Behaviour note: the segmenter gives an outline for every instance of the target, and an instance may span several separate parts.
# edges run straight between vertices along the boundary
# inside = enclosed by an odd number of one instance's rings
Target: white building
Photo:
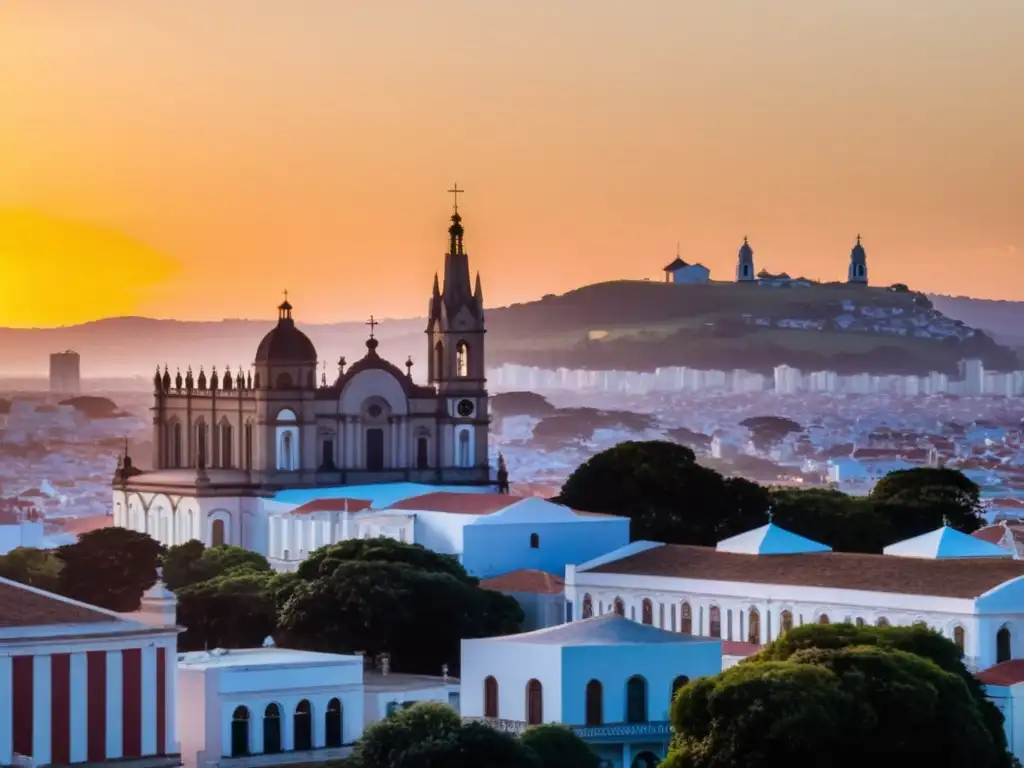
[[[364,728],[363,657],[264,647],[256,649],[202,651],[178,655],[179,719],[182,737],[182,752],[190,768],[224,768],[318,762],[346,756]]]
[[[1024,655],[1024,566],[1006,550],[949,528],[895,545],[885,555],[834,553],[820,544],[792,534],[771,524],[718,544],[717,548],[637,542],[583,565],[566,568],[566,596],[577,618],[614,612],[667,630],[748,644],[747,654],[793,627],[813,622],[929,626],[955,642],[963,651],[967,665],[977,670]]]
[[[528,569],[522,569],[480,581],[480,588],[501,592],[515,599],[524,612],[523,630],[527,631],[555,626],[571,620],[567,614],[564,590],[564,579],[547,572]]]
[[[408,708],[418,703],[426,701],[446,704],[452,707],[456,712],[460,712],[460,681],[445,674],[437,677],[433,676],[390,672],[389,662],[385,662],[379,670],[368,670],[363,675],[364,693],[364,725],[369,726],[389,716],[397,710]]]
[[[645,626],[612,614],[518,635],[462,641],[462,715],[469,718],[482,718],[503,729],[519,732],[536,723],[564,723],[589,742],[610,767],[653,768],[665,757],[671,737],[669,710],[675,691],[691,679],[721,672],[721,641],[695,637]]]
[[[710,270],[701,264],[690,264],[683,260],[678,254],[670,264],[663,268],[665,275],[665,282],[671,282],[677,284],[708,284],[710,276]]]

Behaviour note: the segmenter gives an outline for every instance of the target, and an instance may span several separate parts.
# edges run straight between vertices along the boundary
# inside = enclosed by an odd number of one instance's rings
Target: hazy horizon
[[[299,321],[314,324],[423,316],[433,275],[442,266],[453,181],[467,190],[461,200],[472,267],[481,271],[487,306],[501,306],[603,280],[657,278],[676,253],[712,268],[712,279],[729,279],[742,238],[749,235],[758,267],[823,280],[843,280],[854,237],[863,234],[872,284],[906,283],[924,293],[1024,300],[1017,280],[1022,248],[1016,205],[1024,192],[1024,63],[1015,52],[1024,28],[1024,4],[1011,0],[972,4],[956,0],[790,0],[782,6],[743,0],[651,0],[641,5],[606,0],[480,4],[469,0],[277,3],[267,0],[143,4],[117,0],[13,0],[0,7],[0,261],[7,277],[0,292],[0,327],[50,327],[126,315],[186,320],[270,319],[287,288]]]

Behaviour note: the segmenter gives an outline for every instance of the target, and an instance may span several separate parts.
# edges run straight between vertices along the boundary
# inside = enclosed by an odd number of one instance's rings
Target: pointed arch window
[[[653,625],[653,606],[651,600],[645,598],[642,602],[642,623],[646,625]]]
[[[954,642],[961,652],[962,654],[965,650],[965,631],[963,627],[958,625],[953,629],[953,638]]]
[[[494,719],[499,718],[499,689],[497,680],[492,676],[487,676],[484,681],[484,717]]]
[[[226,468],[233,468],[232,443],[233,431],[231,425],[227,420],[222,420],[219,430],[220,434],[220,457],[219,466]]]
[[[542,684],[537,679],[531,679],[527,685],[527,725],[540,725],[543,721],[543,693]]]
[[[585,715],[586,719],[585,724],[588,726],[598,726],[603,725],[603,687],[600,681],[593,679],[588,682],[586,689],[586,708]]]
[[[463,340],[458,342],[456,349],[456,376],[460,378],[464,378],[468,376],[469,372],[469,348],[466,342]]]
[[[683,602],[681,606],[680,615],[681,615],[680,628],[680,633],[687,635],[693,635],[692,618],[692,610],[690,604],[687,602]]]
[[[434,372],[436,380],[442,380],[444,377],[444,344],[439,340],[435,345],[434,350]]]
[[[208,444],[207,427],[205,421],[201,420],[196,424],[196,466],[207,467],[207,448]]]
[[[182,468],[182,424],[176,421],[173,426],[173,444],[172,448],[173,464],[175,468]]]

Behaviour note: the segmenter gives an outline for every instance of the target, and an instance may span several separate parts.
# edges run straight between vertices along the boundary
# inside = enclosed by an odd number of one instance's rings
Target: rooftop
[[[703,643],[720,641],[715,639],[676,633],[628,619],[615,613],[608,614],[525,633],[488,638],[493,641],[570,647],[575,646],[605,646]]]
[[[296,666],[338,664],[357,664],[362,666],[363,660],[362,656],[326,653],[271,647],[246,649],[217,649],[184,653],[178,655],[179,667],[191,669],[238,668],[264,666]]]
[[[544,571],[529,569],[520,569],[491,578],[482,580],[479,586],[485,589],[503,592],[518,592],[542,594],[561,594],[564,590],[564,580],[558,576]]]
[[[447,685],[460,685],[457,678],[403,673],[389,672],[386,676],[377,670],[366,670],[364,674],[364,687],[367,692],[398,691],[408,691],[429,689]]]
[[[729,538],[719,542],[716,547],[717,551],[741,554],[764,555],[794,554],[832,551],[830,547],[790,532],[770,522],[766,525]]]
[[[1015,659],[1000,663],[981,671],[976,674],[976,678],[985,685],[1002,686],[1008,686],[1024,682],[1024,659]]]
[[[0,628],[23,628],[62,625],[97,624],[115,622],[123,622],[127,628],[132,625],[115,613],[81,603],[6,579],[0,578]]]
[[[768,584],[963,598],[977,598],[995,587],[1024,575],[1024,561],[1001,557],[928,559],[882,555],[828,552],[763,556],[717,551],[709,547],[643,542],[651,546],[618,559],[590,566],[578,566],[577,572],[624,574],[712,581]]]
[[[384,508],[408,498],[442,491],[450,493],[495,495],[493,486],[440,486],[407,482],[357,485],[317,488],[284,490],[274,495],[274,501],[296,504],[303,504],[313,500],[337,498],[362,499],[368,501],[374,508]]]
[[[478,494],[454,493],[450,491],[436,491],[407,498],[390,504],[390,508],[400,510],[411,510],[476,515],[488,515],[502,510],[524,500],[525,497],[494,493]]]
[[[1012,558],[1012,552],[995,544],[961,532],[949,526],[944,526],[936,530],[885,547],[883,551],[885,555],[913,558]]]

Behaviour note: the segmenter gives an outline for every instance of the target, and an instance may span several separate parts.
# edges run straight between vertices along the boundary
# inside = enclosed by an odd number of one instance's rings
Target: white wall
[[[498,682],[498,718],[519,721],[526,721],[526,686],[532,678],[542,683],[542,713],[544,722],[560,722],[562,706],[561,693],[561,646],[519,643],[508,640],[476,639],[461,641],[461,707],[463,717],[484,717],[484,679],[492,675]]]
[[[400,706],[410,703],[429,701],[450,704],[450,693],[458,694],[461,686],[457,683],[442,684],[435,687],[404,690],[366,691],[364,709],[364,726],[369,726],[384,719],[387,715],[388,705],[394,701]]]

